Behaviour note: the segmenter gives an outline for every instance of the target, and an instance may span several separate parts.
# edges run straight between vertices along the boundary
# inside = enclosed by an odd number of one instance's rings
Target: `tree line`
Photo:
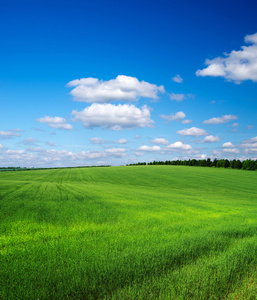
[[[48,168],[40,167],[0,167],[0,172],[3,171],[23,171],[40,170],[46,170],[61,169],[78,168],[84,168],[101,167],[109,167],[112,165],[102,165],[96,166],[92,165],[94,166],[83,166],[65,167],[46,167]]]
[[[216,159],[216,158],[212,161],[209,157],[208,159],[204,159],[198,160],[194,159],[190,160],[177,160],[155,161],[147,163],[145,162],[140,162],[132,164],[127,164],[127,166],[144,165],[175,165],[194,166],[208,167],[227,168],[237,169],[250,170],[257,170],[257,160],[253,160],[249,159],[242,161],[234,159],[235,160],[221,159]]]

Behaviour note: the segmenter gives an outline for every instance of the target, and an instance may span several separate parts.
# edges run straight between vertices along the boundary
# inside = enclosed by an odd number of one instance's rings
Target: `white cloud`
[[[115,101],[127,101],[129,102],[138,100],[141,97],[155,99],[159,99],[158,93],[164,93],[164,87],[153,84],[143,81],[139,81],[137,78],[123,75],[119,75],[114,79],[107,81],[99,80],[96,78],[87,78],[77,79],[69,82],[66,86],[74,87],[70,93],[74,98],[75,100],[83,102],[92,103],[103,103]]]
[[[255,127],[252,125],[247,125],[247,129],[253,129]]]
[[[205,143],[211,143],[220,141],[220,137],[218,136],[208,135],[210,136],[206,136],[203,141]]]
[[[250,80],[257,82],[257,33],[252,35],[248,35],[244,38],[246,43],[250,43],[253,45],[247,46],[242,46],[241,49],[243,49],[238,51],[234,50],[228,54],[225,53],[225,57],[218,57],[211,60],[207,59],[205,62],[206,68],[202,70],[198,70],[196,73],[197,76],[209,76],[216,77],[220,76],[230,81],[234,81],[239,84],[241,81]]]
[[[239,147],[242,148],[244,148],[244,152],[248,155],[252,154],[256,154],[257,152],[257,135],[256,137],[244,140],[240,145]]]
[[[161,149],[160,147],[155,145],[156,146],[150,146],[144,145],[138,148],[138,150],[142,151],[151,152],[160,151]]]
[[[230,154],[238,154],[240,152],[239,149],[233,148],[226,148],[222,150],[224,152]]]
[[[192,122],[192,120],[185,120],[183,119],[187,116],[186,115],[183,111],[180,111],[174,114],[173,113],[170,115],[165,115],[163,114],[159,116],[163,119],[166,119],[168,121],[178,121],[184,123],[182,124],[187,124]]]
[[[36,121],[40,123],[56,123],[54,124],[66,123],[66,120],[64,118],[58,117],[54,117],[46,116],[43,118],[37,119]]]
[[[82,151],[79,153],[75,154],[75,157],[79,159],[80,160],[90,159],[91,160],[102,158],[104,157],[104,152],[96,151]]]
[[[52,128],[59,129],[72,130],[73,128],[73,126],[69,124],[48,124],[48,126]]]
[[[46,151],[46,150],[40,147],[28,147],[26,150],[30,152],[36,152],[40,153],[41,152],[42,153]]]
[[[165,145],[169,144],[169,141],[164,138],[156,138],[152,140],[151,139],[151,143],[158,145]]]
[[[176,101],[180,102],[184,100],[184,99],[193,98],[196,96],[192,94],[177,94],[173,93],[169,95],[170,99]]]
[[[173,93],[170,95],[170,99],[173,100],[180,102],[186,98],[185,94],[177,94]]]
[[[105,142],[102,138],[94,137],[95,138],[91,138],[90,141],[92,144],[104,144]]]
[[[181,121],[183,124],[187,124],[192,123],[192,120],[183,120]]]
[[[183,81],[183,80],[179,74],[178,74],[172,78],[173,81],[178,83],[182,83]]]
[[[195,127],[190,127],[192,128],[188,128],[181,130],[179,130],[175,133],[177,133],[184,136],[196,136],[194,137],[204,136],[208,134],[204,129],[197,128]]]
[[[143,156],[145,154],[142,152],[135,152],[134,154],[137,156]]]
[[[234,115],[224,115],[221,117],[215,117],[204,121],[203,124],[222,124],[230,122],[230,121],[238,119],[238,117]]]
[[[245,153],[250,154],[256,154],[257,152],[257,148],[251,148],[249,149],[245,149]]]
[[[120,140],[116,140],[115,143],[120,144],[125,144],[129,142],[125,139],[118,139]]]
[[[174,143],[167,146],[164,150],[171,151],[187,151],[192,150],[192,149],[191,145],[182,143],[181,141],[178,141]]]
[[[0,145],[0,149],[4,149],[4,147],[1,143]]]
[[[109,157],[122,157],[126,156],[126,149],[124,148],[113,148],[105,150],[105,155],[107,155]]]
[[[245,142],[241,144],[240,147],[245,148],[257,148],[257,142],[247,143],[246,144]]]
[[[141,109],[134,106],[126,104],[122,105],[121,104],[117,105],[110,104],[104,103],[106,104],[93,104],[82,111],[79,112],[75,110],[71,113],[75,116],[73,120],[82,122],[86,128],[102,127],[107,128],[113,130],[121,130],[127,128],[134,128],[153,127],[154,121],[149,117],[151,117],[149,108],[145,104]]]
[[[240,125],[238,123],[234,123],[233,122],[232,127],[238,127]]]
[[[0,137],[7,139],[13,137],[18,137],[22,136],[18,133],[12,130],[13,131],[0,131]]]
[[[227,142],[223,144],[222,147],[225,148],[231,148],[235,147],[231,142]]]
[[[40,123],[49,123],[46,125],[52,128],[61,129],[69,130],[73,129],[73,126],[69,124],[67,124],[65,119],[60,117],[55,117],[45,116],[45,117],[37,119],[36,121]]]
[[[23,150],[6,150],[5,153],[8,154],[12,154],[10,155],[17,154],[23,154],[26,152]]]

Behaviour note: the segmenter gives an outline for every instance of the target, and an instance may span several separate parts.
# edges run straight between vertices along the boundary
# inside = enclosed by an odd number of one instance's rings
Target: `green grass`
[[[140,166],[136,167],[86,168],[6,172],[0,173],[0,299],[174,299],[257,299],[257,172],[249,172],[238,170],[173,166]]]

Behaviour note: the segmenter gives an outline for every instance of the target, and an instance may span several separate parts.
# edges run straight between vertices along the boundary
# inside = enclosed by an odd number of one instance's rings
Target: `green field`
[[[257,299],[257,172],[226,169],[174,166],[139,166],[134,167],[84,168],[6,172],[0,173],[0,283],[1,287],[0,299],[190,299]]]

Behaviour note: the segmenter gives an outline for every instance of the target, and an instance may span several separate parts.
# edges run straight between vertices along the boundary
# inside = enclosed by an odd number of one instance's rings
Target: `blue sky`
[[[0,57],[0,166],[50,167],[111,164],[119,165],[141,161],[200,158],[257,159],[257,40],[256,1],[142,1],[131,1],[9,1],[1,4],[0,17],[1,38]]]

